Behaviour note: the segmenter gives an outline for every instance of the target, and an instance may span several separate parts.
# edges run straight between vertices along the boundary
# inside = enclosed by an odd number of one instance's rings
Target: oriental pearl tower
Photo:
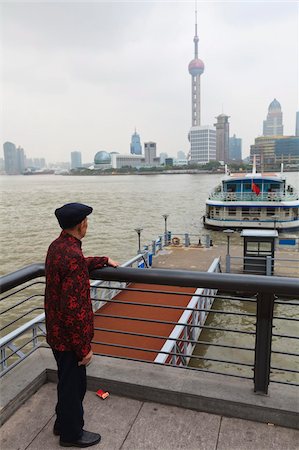
[[[194,58],[189,64],[188,69],[190,74],[192,78],[191,85],[191,90],[192,112],[192,127],[196,126],[200,126],[201,122],[200,111],[200,77],[204,70],[204,65],[203,61],[198,58],[198,43],[199,39],[197,33],[197,7],[195,13],[195,35],[193,40],[194,42]]]

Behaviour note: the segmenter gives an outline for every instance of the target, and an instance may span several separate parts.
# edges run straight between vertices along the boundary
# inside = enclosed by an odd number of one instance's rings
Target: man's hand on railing
[[[85,356],[84,356],[82,360],[78,362],[79,367],[80,366],[83,365],[87,366],[91,361],[93,355],[93,351],[91,349],[90,352]]]
[[[110,258],[108,258],[108,260],[107,265],[115,268],[119,266],[119,263],[115,261],[114,261]]]

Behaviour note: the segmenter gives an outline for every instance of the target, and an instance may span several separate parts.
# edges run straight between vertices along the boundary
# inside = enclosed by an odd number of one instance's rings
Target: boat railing
[[[134,289],[127,283],[137,283],[159,285],[160,289],[136,288],[140,299],[136,304],[143,311],[149,308],[159,312],[155,318],[146,318],[142,313],[130,314],[131,300],[126,302],[126,314],[121,316],[116,313],[109,316],[100,310],[99,318],[117,318],[124,323],[129,321],[139,325],[139,331],[109,327],[105,324],[95,328],[95,333],[104,333],[105,337],[97,334],[93,343],[95,354],[148,362],[153,364],[156,357],[164,352],[167,358],[163,363],[186,369],[252,380],[255,392],[267,393],[269,383],[282,383],[297,386],[298,367],[295,362],[299,354],[291,349],[299,338],[294,331],[283,331],[278,327],[273,330],[273,323],[283,321],[297,326],[299,291],[297,280],[285,277],[244,275],[161,269],[142,270],[130,267],[96,269],[91,275],[93,281],[104,281],[112,283],[106,289],[132,292]],[[45,346],[43,315],[39,315],[3,337],[0,342],[2,376],[22,360],[25,346],[31,345],[29,354],[40,346]],[[5,304],[7,300],[7,292],[43,274],[43,265],[37,264],[3,277],[0,279],[1,292],[5,293]],[[187,306],[165,304],[165,296],[169,294],[169,289],[163,290],[163,286],[194,288],[195,294],[188,296],[209,299],[210,305],[206,302]],[[204,324],[184,322],[170,319],[160,314],[164,311],[193,311],[193,317],[209,311],[209,322]],[[164,334],[155,334],[156,326],[163,324],[172,330],[177,326],[184,328],[183,335],[171,337],[171,332]],[[141,301],[146,292],[156,296],[157,302],[150,301],[145,303]],[[144,346],[144,339],[152,339],[160,344],[154,348]],[[116,296],[105,301],[116,305],[124,302]],[[161,350],[167,340],[173,340],[172,350]],[[115,339],[108,339],[106,335],[121,336],[120,342],[115,343]],[[204,331],[199,340],[195,339],[195,329]],[[246,342],[240,345],[237,336],[246,336]],[[179,297],[187,293],[174,289],[173,293]],[[195,344],[202,348],[201,352],[191,350]],[[124,336],[131,336],[130,345],[125,341]],[[214,333],[215,339],[208,339],[206,335]],[[249,310],[244,307],[244,302],[250,306]],[[28,339],[28,331],[31,335]]]
[[[287,193],[275,192],[261,193],[257,194],[253,192],[245,192],[241,193],[237,192],[214,192],[209,196],[209,200],[232,201],[268,201],[272,202],[277,201],[293,201],[298,200],[299,197],[297,193],[293,192],[294,193],[285,192]]]

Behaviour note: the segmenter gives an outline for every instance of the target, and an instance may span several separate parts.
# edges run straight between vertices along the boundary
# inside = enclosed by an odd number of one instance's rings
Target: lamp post
[[[136,233],[137,231],[138,237],[138,252],[137,252],[138,254],[141,253],[141,231],[144,229],[142,228],[135,228]]]
[[[164,233],[165,245],[169,244],[168,243],[167,228],[167,218],[170,216],[167,214],[162,215],[163,219],[164,217],[165,225],[165,229]]]
[[[229,273],[230,273],[230,237],[234,232],[234,230],[228,229],[227,229],[223,231],[226,235],[227,237],[227,246],[226,263],[226,272]]]

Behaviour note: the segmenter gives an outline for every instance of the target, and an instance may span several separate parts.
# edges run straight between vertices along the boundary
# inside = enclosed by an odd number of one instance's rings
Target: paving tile
[[[115,396],[111,396],[107,399],[103,400],[96,396],[94,392],[87,391],[84,402],[85,417],[85,429],[95,432],[99,432],[103,438],[99,444],[92,447],[93,449],[110,450],[119,450],[127,435],[142,405],[142,402],[125,398]],[[59,437],[53,435],[54,416],[53,418],[42,431],[37,436],[27,448],[27,450],[52,450],[60,448],[59,443]]]
[[[271,425],[244,420],[231,418],[223,418],[221,424],[218,443],[217,450],[299,450],[299,431],[297,430]]]
[[[215,450],[220,423],[220,416],[193,411],[172,406],[167,406],[154,403],[145,403],[142,407],[134,424],[124,443],[122,450],[147,450],[151,449],[168,450],[182,449],[195,450]]]
[[[1,450],[22,450],[26,448],[35,437],[44,427],[51,418],[53,416],[56,403],[56,386],[51,383],[47,383],[40,388],[38,392],[28,399],[10,418],[1,428],[1,433],[0,446]]]

